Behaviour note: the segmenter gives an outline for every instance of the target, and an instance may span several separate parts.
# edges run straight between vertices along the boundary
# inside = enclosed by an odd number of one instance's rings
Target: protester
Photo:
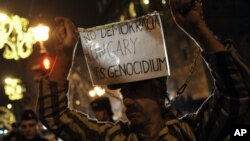
[[[22,135],[22,141],[48,141],[48,140],[42,137],[39,133],[38,126],[39,120],[37,116],[33,110],[25,110],[22,115],[21,117],[20,126],[21,131]]]
[[[54,33],[56,44],[57,55],[55,63],[50,75],[42,79],[40,83],[40,94],[38,104],[38,109],[42,122],[46,125],[59,136],[66,141],[83,141],[88,140],[93,141],[106,140],[121,141],[125,140],[130,141],[184,141],[189,140],[194,141],[198,140],[203,141],[217,141],[228,140],[229,128],[232,124],[245,123],[248,119],[244,116],[249,114],[249,94],[250,88],[248,79],[250,75],[250,70],[244,64],[233,48],[231,41],[224,45],[218,41],[207,26],[202,18],[200,1],[180,0],[170,0],[171,11],[175,22],[188,36],[196,42],[201,49],[203,57],[214,78],[215,90],[195,114],[190,114],[183,117],[177,117],[172,110],[164,106],[164,102],[167,97],[166,93],[166,78],[163,77],[159,78],[117,85],[109,86],[111,88],[121,88],[124,106],[126,107],[126,114],[130,123],[122,122],[116,122],[115,124],[107,123],[99,123],[88,118],[88,115],[82,113],[68,108],[67,94],[68,86],[67,76],[72,63],[74,47],[77,41],[77,35],[75,26],[69,19],[60,17],[56,18],[56,22],[61,24],[55,28]]]
[[[107,121],[114,122],[113,117],[113,112],[111,106],[110,101],[108,97],[99,97],[101,98],[97,98],[90,103],[91,106],[98,121]]]
[[[2,141],[21,141],[21,136],[22,138],[21,133],[19,129],[19,125],[16,121],[15,123],[11,124],[12,128],[13,129],[9,131],[11,132],[7,132],[9,133],[3,137]]]

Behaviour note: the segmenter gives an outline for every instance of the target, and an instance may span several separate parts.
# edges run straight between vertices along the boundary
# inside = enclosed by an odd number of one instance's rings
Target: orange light
[[[49,70],[50,68],[51,63],[49,59],[47,57],[43,59],[43,65],[44,69]]]

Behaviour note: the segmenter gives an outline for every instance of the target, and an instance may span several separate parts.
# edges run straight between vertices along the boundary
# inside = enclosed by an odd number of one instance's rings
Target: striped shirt
[[[227,51],[210,54],[203,54],[203,57],[209,68],[214,79],[215,89],[212,95],[207,99],[196,113],[186,115],[180,118],[174,118],[166,120],[162,129],[159,133],[159,137],[156,141],[185,141],[189,140],[194,141],[217,141],[228,140],[230,125],[244,123],[249,123],[250,118],[249,113],[250,99],[249,101],[250,87],[249,79],[250,73],[249,68],[241,62],[240,58],[232,47],[228,47]],[[139,141],[137,136],[130,127],[128,123],[120,121],[116,123],[98,122],[96,120],[90,119],[86,114],[67,108],[68,102],[67,96],[68,86],[68,82],[55,83],[51,81],[46,77],[41,79],[39,87],[38,110],[39,115],[42,122],[46,126],[58,136],[67,141]]]

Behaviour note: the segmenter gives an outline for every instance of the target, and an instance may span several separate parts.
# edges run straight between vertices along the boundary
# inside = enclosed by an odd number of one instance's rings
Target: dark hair
[[[30,110],[24,110],[21,116],[21,121],[26,120],[33,120],[38,121],[38,118],[35,112],[34,111],[29,109]]]

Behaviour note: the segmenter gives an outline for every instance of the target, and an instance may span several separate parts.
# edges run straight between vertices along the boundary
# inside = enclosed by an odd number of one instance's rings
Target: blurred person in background
[[[3,137],[2,141],[22,141],[21,138],[22,138],[21,133],[19,129],[19,125],[18,122],[14,122],[16,123],[12,123],[11,127],[12,125],[12,129],[9,133],[8,131],[8,134]]]
[[[24,111],[21,117],[20,124],[20,128],[22,135],[22,141],[49,141],[40,135],[38,124],[39,126],[39,120],[37,116],[33,110],[24,110]]]
[[[97,98],[90,103],[92,109],[93,109],[95,116],[96,117],[98,121],[107,121],[114,122],[113,117],[113,112],[112,110],[110,101],[108,97],[100,97],[98,98]]]

